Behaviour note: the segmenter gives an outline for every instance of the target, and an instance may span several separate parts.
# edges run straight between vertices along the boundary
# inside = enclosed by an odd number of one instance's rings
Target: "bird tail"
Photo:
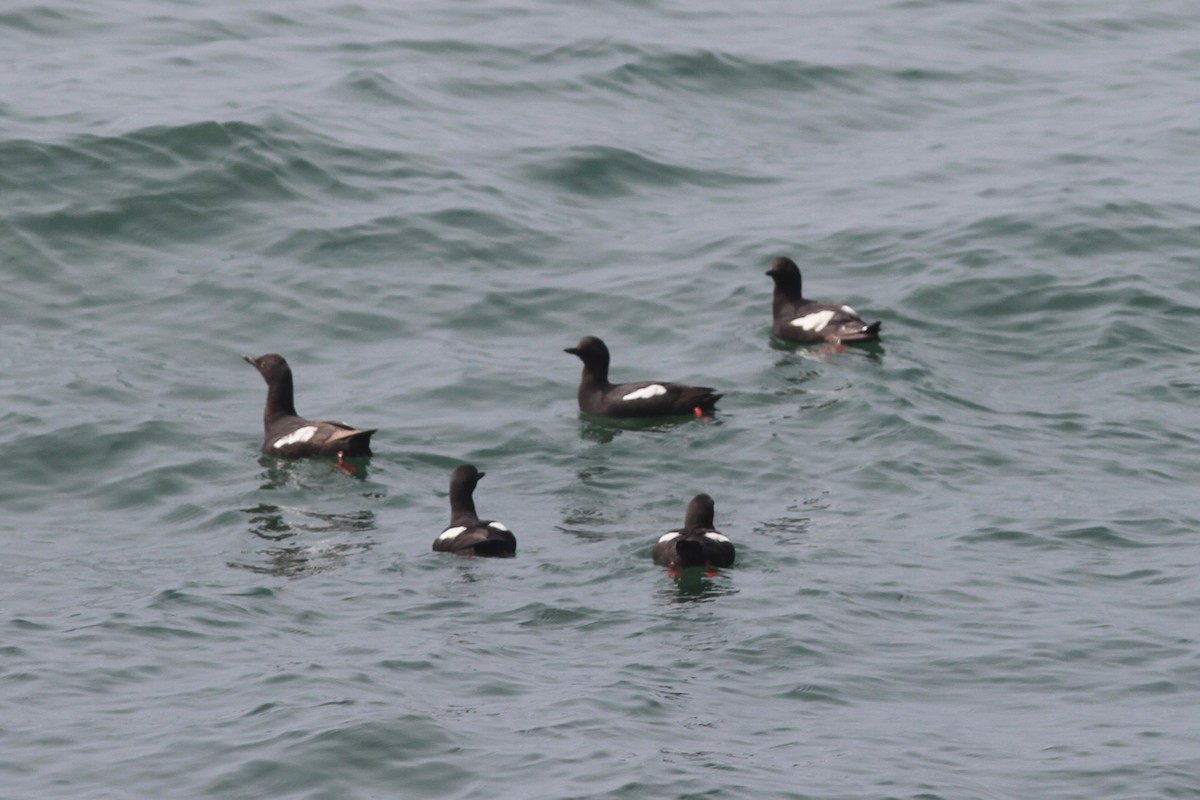
[[[475,545],[472,549],[477,556],[508,557],[515,555],[515,543],[497,535],[493,535]]]
[[[694,539],[682,538],[676,541],[677,562],[678,566],[701,566],[705,564],[704,549],[702,543]]]
[[[332,435],[330,441],[335,442],[337,447],[348,457],[367,456],[371,455],[370,444],[371,437],[378,429],[356,430],[339,431]]]
[[[854,342],[877,341],[879,337],[882,321],[875,321],[858,330],[843,331],[838,334],[838,340],[842,342]]]

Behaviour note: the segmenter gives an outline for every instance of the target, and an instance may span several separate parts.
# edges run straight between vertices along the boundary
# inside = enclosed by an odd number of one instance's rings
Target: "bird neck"
[[[609,384],[608,375],[609,363],[607,358],[585,363],[582,370],[581,389],[588,388],[606,388]]]
[[[689,507],[685,516],[684,528],[689,531],[696,530],[714,530],[714,514],[712,508],[702,507]]]
[[[286,416],[297,416],[294,404],[293,376],[289,373],[279,376],[269,384],[267,400],[264,410],[264,422],[268,423]]]
[[[450,496],[451,512],[451,525],[477,521],[478,518],[473,500],[473,489],[465,486],[456,486],[451,488]]]
[[[773,296],[773,312],[775,316],[779,316],[783,314],[788,313],[791,309],[804,303],[800,286],[798,282],[794,287],[791,286],[787,287],[776,285]]]

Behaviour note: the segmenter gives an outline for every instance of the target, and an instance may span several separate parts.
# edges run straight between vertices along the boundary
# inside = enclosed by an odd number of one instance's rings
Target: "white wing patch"
[[[680,537],[680,531],[672,531],[665,534],[660,538],[658,543],[664,543],[672,541]]]
[[[622,400],[628,401],[646,399],[667,394],[666,388],[659,384],[652,384],[633,391],[623,396]]]
[[[493,521],[488,523],[488,527],[502,531],[510,531],[508,527],[502,523],[497,521]]]
[[[706,538],[719,543],[725,543],[729,542],[729,538],[720,533],[715,531],[709,531],[705,533]]]
[[[852,316],[857,317],[859,316],[855,310],[851,307],[847,305],[843,305],[841,310]]]
[[[317,426],[304,426],[287,435],[280,438],[273,443],[274,448],[279,449],[291,444],[307,442],[312,439],[318,429]]]
[[[447,529],[438,536],[438,541],[453,539],[468,529],[464,526],[456,526]]]
[[[806,331],[818,331],[824,328],[834,316],[835,312],[829,309],[812,313],[792,320],[790,324],[793,326],[799,327]]]

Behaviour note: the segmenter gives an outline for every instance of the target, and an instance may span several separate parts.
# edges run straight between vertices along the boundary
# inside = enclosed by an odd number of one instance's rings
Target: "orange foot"
[[[339,451],[338,453],[336,467],[349,475],[355,475],[359,472],[357,468],[347,464],[344,461],[344,451]]]
[[[834,354],[840,354],[846,351],[846,345],[842,344],[840,340],[832,340],[827,344],[822,346],[818,351],[818,355],[822,357],[827,357]]]

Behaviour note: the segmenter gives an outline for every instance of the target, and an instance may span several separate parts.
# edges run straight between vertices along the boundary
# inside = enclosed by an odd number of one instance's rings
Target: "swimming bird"
[[[576,346],[564,350],[583,360],[582,377],[578,392],[579,407],[584,413],[614,417],[651,417],[711,414],[715,404],[722,395],[707,387],[697,387],[665,382],[647,381],[618,384],[611,384],[608,379],[610,355],[605,343],[597,337],[584,336]]]
[[[709,568],[728,567],[734,562],[735,548],[728,538],[714,528],[714,501],[708,494],[698,494],[688,504],[683,527],[664,534],[653,547],[652,556],[657,563],[673,568],[704,566]]]
[[[514,534],[501,522],[490,520],[480,520],[477,516],[473,500],[473,493],[478,482],[486,473],[478,471],[475,466],[463,464],[453,470],[450,482],[450,502],[451,510],[450,525],[440,533],[433,543],[433,551],[486,556],[508,557],[516,554],[516,540]]]
[[[241,357],[258,370],[268,385],[268,393],[263,415],[265,435],[262,451],[266,455],[290,458],[312,456],[358,457],[371,455],[369,441],[376,429],[356,429],[342,422],[309,420],[299,416],[295,409],[292,371],[282,355],[270,353],[255,358],[247,355]]]
[[[775,259],[766,274],[774,279],[773,312],[773,334],[780,339],[805,344],[879,341],[880,320],[867,324],[851,306],[807,300],[802,295],[800,270],[791,258],[781,257]]]

